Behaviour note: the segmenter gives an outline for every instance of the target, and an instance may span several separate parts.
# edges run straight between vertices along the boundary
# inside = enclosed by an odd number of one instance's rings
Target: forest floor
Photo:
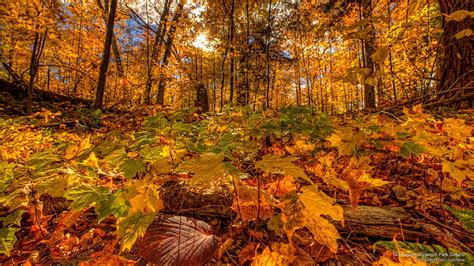
[[[473,199],[474,162],[473,109],[430,113],[416,106],[397,114],[382,112],[372,114],[327,116],[302,107],[292,107],[278,111],[253,112],[238,108],[212,115],[199,114],[192,109],[171,111],[152,106],[139,106],[125,112],[99,112],[61,102],[38,102],[32,116],[21,116],[24,102],[1,93],[0,110],[0,263],[141,264],[148,262],[179,265],[220,264],[282,265],[349,264],[406,264],[443,263],[472,265],[474,244]]]

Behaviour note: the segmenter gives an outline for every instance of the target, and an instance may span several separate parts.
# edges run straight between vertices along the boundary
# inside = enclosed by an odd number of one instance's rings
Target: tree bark
[[[234,86],[234,60],[235,62],[234,55],[234,34],[235,28],[234,30],[235,25],[234,21],[235,5],[235,0],[231,1],[230,22],[230,72],[230,97],[229,101],[231,106],[233,104]]]
[[[104,44],[103,52],[103,56],[100,68],[98,81],[94,105],[97,108],[102,109],[103,105],[104,91],[105,93],[106,76],[108,68],[109,63],[111,46],[112,42],[113,34],[113,30],[115,17],[117,5],[117,0],[111,0],[110,10],[107,21],[107,25],[106,36]]]
[[[270,58],[270,44],[271,40],[272,22],[272,0],[269,0],[267,28],[267,35],[265,47],[266,55],[266,80],[265,101],[265,108],[270,108],[270,85],[271,81],[270,76],[271,71]]]
[[[372,0],[362,0],[362,8],[363,18],[368,21],[366,28],[369,36],[364,40],[364,54],[365,68],[369,68],[370,73],[366,76],[374,78],[374,63],[371,56],[376,50],[375,45],[375,29],[371,19],[372,13]],[[372,84],[365,83],[364,88],[364,109],[372,109],[376,107],[375,90],[375,86]]]
[[[40,61],[44,48],[45,43],[47,35],[47,30],[43,33],[38,32],[39,26],[36,27],[35,38],[30,62],[29,75],[30,73],[28,89],[27,105],[26,107],[28,116],[32,113],[32,107],[34,87],[34,81],[36,76]]]
[[[444,15],[448,15],[460,10],[472,11],[474,8],[474,2],[465,0],[439,0],[440,10],[443,15],[443,35],[440,43],[444,50],[444,54],[441,60],[440,65],[439,77],[440,81],[438,88],[438,92],[445,92],[438,95],[438,100],[442,100],[450,98],[465,98],[463,96],[469,93],[469,89],[472,89],[474,82],[473,53],[474,47],[473,36],[468,36],[457,39],[455,35],[462,30],[470,29],[474,21],[474,19],[469,16],[460,21],[452,20],[448,21]],[[464,88],[453,93],[451,89]]]
[[[160,53],[160,48],[163,44],[167,26],[166,24],[167,18],[169,14],[169,10],[171,5],[171,0],[165,0],[163,7],[163,10],[161,14],[157,32],[156,33],[153,43],[151,57],[150,55],[149,62],[147,59],[148,67],[148,72],[146,86],[145,92],[146,90],[145,100],[147,104],[151,103],[151,92],[153,84],[153,70],[156,65],[159,53]]]
[[[180,17],[182,13],[185,0],[180,0],[175,13],[173,17],[169,31],[167,35],[167,39],[165,45],[165,51],[161,63],[159,80],[158,89],[157,99],[157,103],[163,105],[164,101],[166,82],[165,71],[168,65],[170,56],[172,51],[172,46],[175,34]]]

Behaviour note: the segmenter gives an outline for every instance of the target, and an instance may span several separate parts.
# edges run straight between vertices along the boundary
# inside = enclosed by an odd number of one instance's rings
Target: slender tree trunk
[[[362,0],[362,8],[363,18],[370,22],[366,26],[369,32],[369,36],[364,41],[364,54],[365,68],[369,69],[368,77],[374,78],[374,63],[371,56],[376,50],[375,45],[375,29],[371,19],[372,13],[372,0]],[[376,107],[375,86],[366,82],[364,86],[364,105],[365,109],[372,109]]]
[[[175,13],[173,17],[169,31],[167,35],[167,39],[165,43],[165,49],[161,63],[159,80],[158,89],[157,99],[157,103],[162,105],[164,104],[164,100],[166,84],[166,79],[165,72],[169,62],[169,58],[171,54],[173,42],[178,23],[183,10],[183,7],[185,2],[184,0],[180,0]]]
[[[113,30],[116,11],[117,5],[117,0],[111,0],[110,10],[107,21],[106,37],[104,42],[103,55],[102,61],[100,66],[99,75],[94,104],[95,108],[101,109],[103,105],[104,94],[105,92],[106,76],[108,68],[109,63],[111,46],[113,37]]]
[[[272,27],[272,18],[271,14],[272,10],[272,0],[269,0],[267,29],[267,35],[265,47],[266,49],[266,79],[267,85],[266,83],[265,100],[265,108],[269,108],[270,106],[270,86],[271,80],[270,76],[271,72],[270,59],[270,47]]]
[[[234,60],[235,62],[234,53],[234,26],[235,26],[234,22],[235,4],[235,0],[231,0],[230,22],[230,73],[230,101],[230,105],[234,104],[233,103],[234,87]]]
[[[156,65],[159,53],[160,53],[160,48],[163,44],[165,37],[167,26],[166,22],[168,17],[171,4],[171,0],[165,0],[163,7],[163,10],[160,16],[160,22],[159,20],[158,30],[156,33],[155,38],[153,42],[152,51],[147,61],[148,67],[147,79],[146,84],[145,93],[146,93],[145,97],[145,101],[147,104],[151,103],[151,92],[153,85],[153,70]]]
[[[30,62],[29,75],[30,73],[28,90],[27,107],[27,113],[29,116],[32,112],[33,96],[33,90],[35,78],[37,73],[40,61],[44,48],[47,35],[47,30],[43,33],[38,32],[39,28],[40,27],[36,26],[35,38]]]
[[[464,98],[469,97],[468,92],[473,90],[474,85],[474,70],[473,66],[474,56],[474,43],[471,36],[460,36],[456,37],[456,34],[463,30],[470,29],[474,21],[474,18],[468,16],[461,21],[451,20],[448,21],[443,15],[443,35],[441,39],[441,44],[444,50],[444,54],[441,61],[439,74],[440,82],[438,87],[438,91],[443,93],[439,95],[440,100],[449,98],[462,100]],[[474,2],[466,0],[439,0],[441,13],[448,15],[460,10],[472,11],[474,8]],[[453,92],[452,89],[464,89]],[[472,92],[470,97],[473,97]]]
[[[113,34],[112,39],[112,48],[113,56],[114,56],[117,67],[117,71],[119,75],[120,79],[124,77],[124,73],[123,66],[120,54],[120,50],[119,50],[116,38],[114,33],[111,34]],[[109,5],[109,1],[105,0],[105,8],[102,6],[100,0],[96,2],[99,4],[99,8],[103,9],[104,13],[103,14],[103,19],[106,24],[108,23]]]

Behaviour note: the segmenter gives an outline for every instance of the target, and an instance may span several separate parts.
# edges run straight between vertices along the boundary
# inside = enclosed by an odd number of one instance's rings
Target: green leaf
[[[422,146],[418,144],[413,142],[407,141],[402,144],[400,151],[400,155],[405,158],[411,155],[412,154],[417,155],[421,153],[425,152],[425,148]]]
[[[16,235],[15,237],[16,232],[20,230],[20,228],[8,227],[0,229],[0,254],[5,254],[9,257],[14,244],[17,240]]]
[[[275,155],[271,154],[266,154],[268,155],[263,156],[261,161],[256,162],[255,167],[260,169],[267,173],[282,173],[294,177],[298,177],[302,178],[312,184],[314,184],[312,180],[307,176],[303,169],[297,166],[292,163],[294,161],[299,159],[293,156],[285,157],[281,158]]]
[[[0,192],[3,192],[8,186],[8,185],[10,182],[14,177],[14,172],[15,164],[12,163],[0,162]]]
[[[129,158],[124,163],[120,165],[120,171],[123,172],[124,176],[129,179],[135,177],[138,173],[142,173],[146,171],[146,167],[145,163],[141,160],[137,159],[133,159]]]
[[[22,216],[25,212],[25,210],[17,209],[17,210],[5,217],[0,217],[0,223],[1,221],[4,227],[5,227],[8,225],[15,225],[20,226],[20,224]]]
[[[42,177],[34,180],[34,186],[36,190],[39,194],[46,194],[46,193],[53,197],[62,197],[65,192],[65,190],[68,185],[68,178],[65,176],[59,175],[55,175]]]
[[[463,223],[465,227],[469,232],[474,233],[474,211],[467,209],[458,209],[445,205],[445,209],[449,210],[458,219]]]
[[[282,220],[281,222],[281,214],[279,214],[272,216],[267,222],[267,227],[268,229],[273,231],[276,234],[281,237],[283,237],[283,230],[284,224]]]
[[[130,250],[138,238],[144,235],[144,234],[156,215],[155,213],[143,213],[139,211],[130,214],[126,217],[118,220],[117,227],[117,235],[120,239],[121,243],[121,251]]]
[[[74,187],[68,189],[64,195],[65,198],[73,201],[70,206],[72,210],[77,211],[82,209],[89,208],[96,204],[97,202],[106,201],[109,193],[106,192],[109,191],[105,188],[95,188],[86,184]]]
[[[0,196],[0,206],[3,207],[7,207],[11,209],[16,209],[20,207],[25,207],[28,205],[28,201],[23,188],[19,188],[3,196]]]
[[[130,206],[129,202],[125,200],[122,196],[123,191],[117,191],[116,193],[107,195],[104,200],[101,201],[96,204],[95,210],[98,216],[98,222],[99,222],[111,215],[115,216],[117,218],[125,217],[128,213]]]
[[[113,166],[118,166],[122,164],[125,160],[127,157],[126,150],[123,148],[112,151],[111,153],[104,157],[103,161],[108,163],[112,165]]]
[[[55,162],[58,162],[62,160],[60,156],[54,153],[50,150],[45,151],[33,154],[30,159],[27,163],[26,165],[36,170],[36,171],[42,169],[47,166]]]
[[[213,153],[203,153],[200,157],[196,159],[191,161],[185,162],[178,167],[178,171],[186,172],[190,172],[194,173],[193,177],[190,181],[190,185],[201,184],[205,184],[223,177],[227,171],[226,166],[224,162],[224,153],[217,154]]]
[[[140,154],[144,159],[148,161],[152,161],[161,160],[170,156],[170,148],[167,146],[164,146],[160,147],[147,147],[143,148],[140,152]]]

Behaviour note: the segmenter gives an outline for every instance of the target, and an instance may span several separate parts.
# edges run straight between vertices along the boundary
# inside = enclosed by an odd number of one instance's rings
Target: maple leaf
[[[194,173],[193,178],[190,179],[190,185],[203,184],[208,184],[212,181],[218,180],[224,177],[225,173],[227,172],[225,163],[224,162],[224,153],[217,154],[213,153],[204,153],[194,160],[185,162],[178,167],[177,171],[186,172],[190,172]]]
[[[471,134],[473,130],[473,126],[466,125],[465,121],[461,119],[447,118],[444,121],[443,125],[443,129],[452,137],[456,140],[462,142],[464,142],[467,138],[471,137]]]
[[[349,197],[352,207],[356,209],[361,193],[367,189],[373,187],[378,187],[391,183],[382,179],[372,178],[370,174],[366,172],[366,169],[371,169],[369,162],[367,158],[361,159],[355,157],[351,157],[349,164],[342,174],[343,179],[346,181],[349,188]]]
[[[105,192],[103,188],[94,188],[93,186],[86,184],[81,185],[72,187],[67,190],[64,195],[65,199],[72,200],[71,206],[70,204],[71,209],[76,211],[84,208],[88,208],[92,206],[97,202],[105,200],[104,196]]]
[[[343,156],[350,156],[355,152],[357,148],[361,146],[363,142],[367,139],[364,133],[361,131],[354,133],[352,127],[345,127],[340,130],[336,130],[331,136],[326,139],[330,142],[332,146],[337,148],[340,155]]]
[[[263,155],[262,160],[255,163],[255,167],[260,169],[267,173],[282,173],[294,177],[298,177],[302,178],[312,184],[314,184],[312,180],[307,176],[303,169],[299,167],[292,163],[294,161],[299,159],[293,156],[283,157],[279,157],[275,155],[271,154]]]
[[[146,171],[146,167],[145,163],[141,160],[140,159],[136,159],[128,158],[120,166],[120,171],[123,172],[124,177],[130,179],[136,176],[137,174],[142,173]]]
[[[96,204],[95,209],[97,215],[98,223],[110,215],[114,215],[117,218],[124,217],[128,212],[130,208],[130,203],[125,200],[123,196],[124,192],[122,191],[117,191],[113,194],[109,194]]]
[[[318,190],[316,186],[306,186],[301,189],[302,193],[299,197],[305,208],[301,212],[301,218],[302,220],[300,225],[306,226],[312,233],[315,240],[319,243],[325,245],[335,254],[338,246],[337,241],[340,237],[340,236],[336,228],[326,219],[321,216],[323,215],[328,216],[337,221],[343,221],[343,210],[341,206],[335,205],[333,199],[322,192]]]
[[[9,227],[11,226],[0,229],[0,254],[5,254],[9,257],[14,244],[17,240],[16,236],[15,235],[20,229],[21,228]]]
[[[8,186],[11,180],[13,180],[14,176],[14,169],[16,165],[12,163],[0,162],[0,176],[2,176],[2,178],[0,180],[0,192],[3,192]]]
[[[296,187],[291,176],[285,175],[287,176],[284,176],[278,180],[269,184],[268,185],[267,191],[271,194],[275,196],[283,196],[291,192],[296,190]]]
[[[100,169],[99,162],[99,161],[95,153],[93,152],[91,152],[88,158],[82,162],[83,165],[91,167],[96,169]]]
[[[296,250],[294,246],[290,244],[280,243],[275,243],[271,245],[271,251],[268,246],[263,250],[262,254],[255,256],[253,261],[251,265],[254,266],[281,265],[290,265],[296,258],[295,254]]]
[[[150,184],[146,182],[138,181],[130,184],[127,188],[128,192],[124,194],[124,199],[130,203],[132,212],[139,211],[144,213],[151,212],[157,212],[165,207],[164,206],[163,203],[159,196],[159,192],[160,187],[154,184]]]
[[[454,180],[460,185],[464,180],[468,172],[472,172],[471,170],[466,168],[465,172],[459,168],[464,168],[462,163],[466,161],[459,160],[452,162],[448,160],[443,160],[442,165],[443,172],[445,172],[449,173]]]
[[[20,226],[20,222],[22,218],[22,216],[25,212],[25,210],[19,209],[15,210],[15,211],[4,217],[0,217],[0,221],[3,225],[4,226],[11,225],[15,225]]]
[[[121,251],[130,250],[138,238],[144,235],[148,227],[153,221],[156,215],[154,212],[150,213],[145,213],[138,211],[137,212],[129,213],[127,217],[121,218],[117,221],[117,235],[120,239],[121,243]]]
[[[409,141],[403,143],[400,149],[400,155],[405,158],[413,154],[413,155],[417,155],[426,151],[426,149],[422,146],[416,143]]]
[[[151,223],[146,232],[140,245],[139,253],[141,257],[145,258],[148,262],[161,265],[203,265],[211,259],[214,252],[217,248],[217,237],[211,233],[211,227],[205,222],[181,216],[164,215],[160,215]]]
[[[115,167],[120,165],[124,162],[127,157],[127,155],[124,147],[113,151],[106,156],[104,157],[103,161],[110,164]]]
[[[264,220],[272,217],[274,213],[272,208],[270,205],[268,198],[272,197],[265,191],[260,191],[260,200],[258,194],[258,189],[241,183],[236,184],[237,195],[234,199],[233,203],[231,207],[240,217],[244,221],[254,221],[259,215],[259,218]]]

